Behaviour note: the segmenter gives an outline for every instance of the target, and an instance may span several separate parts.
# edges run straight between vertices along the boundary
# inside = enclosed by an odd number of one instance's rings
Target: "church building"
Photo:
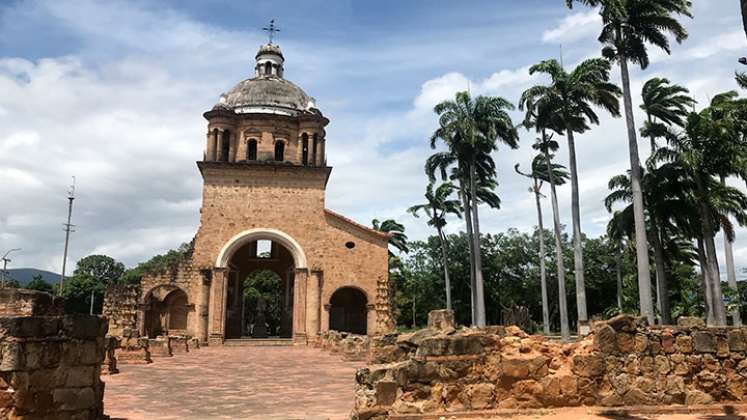
[[[283,53],[277,44],[270,43],[259,47],[252,77],[242,81],[220,97],[218,103],[203,115],[208,122],[204,157],[197,163],[203,182],[200,225],[187,259],[172,272],[144,275],[137,298],[136,330],[140,336],[189,335],[215,345],[233,339],[281,337],[301,343],[312,341],[320,331],[334,330],[371,335],[388,331],[393,326],[390,311],[388,275],[388,235],[353,221],[325,207],[325,191],[333,169],[327,164],[327,139],[325,129],[329,121],[318,108],[313,98],[285,78]]]

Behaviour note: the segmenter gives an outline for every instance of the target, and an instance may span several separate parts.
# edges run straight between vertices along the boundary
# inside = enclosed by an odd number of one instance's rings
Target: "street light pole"
[[[75,231],[71,228],[75,226],[71,224],[71,217],[74,198],[75,186],[75,177],[73,177],[73,183],[70,188],[68,192],[68,198],[69,202],[67,222],[68,223],[64,224],[66,233],[64,251],[62,266],[62,270],[60,278],[58,294],[62,295],[63,291],[67,257],[70,233]]]
[[[12,261],[8,258],[7,258],[10,253],[15,251],[19,251],[22,249],[20,248],[14,248],[16,249],[11,249],[4,254],[2,258],[3,263],[3,267],[1,279],[0,287],[5,288],[6,284],[7,263]]]

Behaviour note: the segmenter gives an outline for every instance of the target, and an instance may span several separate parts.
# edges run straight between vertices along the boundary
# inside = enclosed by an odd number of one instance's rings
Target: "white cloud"
[[[602,22],[601,17],[596,9],[583,12],[575,12],[565,17],[555,28],[545,31],[542,36],[543,43],[568,43],[591,37],[595,37],[601,29]]]

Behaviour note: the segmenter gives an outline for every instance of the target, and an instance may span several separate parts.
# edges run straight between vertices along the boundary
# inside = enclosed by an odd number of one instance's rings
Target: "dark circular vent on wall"
[[[346,248],[351,249],[355,248],[356,244],[354,242],[350,241],[349,241],[345,243]]]

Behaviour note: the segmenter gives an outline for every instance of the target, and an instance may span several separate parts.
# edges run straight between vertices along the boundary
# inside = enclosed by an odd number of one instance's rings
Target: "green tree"
[[[93,308],[94,313],[101,313],[104,292],[108,286],[117,282],[123,275],[126,267],[112,258],[104,255],[92,255],[83,258],[77,262],[73,275],[65,281],[62,295],[65,299],[65,306],[66,312],[79,313],[89,313],[92,297],[94,301]]]
[[[447,153],[434,155],[439,157],[443,176],[449,163],[456,165],[456,170],[452,172],[458,181],[468,232],[472,241],[471,261],[473,308],[473,323],[478,326],[485,326],[486,321],[484,285],[482,266],[482,256],[480,250],[479,203],[486,202],[486,194],[480,193],[497,186],[495,164],[489,154],[498,148],[498,141],[512,148],[518,148],[518,134],[508,111],[514,108],[511,103],[500,97],[479,96],[473,100],[468,92],[459,92],[453,101],[445,101],[438,104],[433,110],[439,115],[439,127],[431,138],[431,146],[435,148],[437,141],[443,141],[448,149]],[[498,197],[493,193],[487,195],[491,201],[487,203],[496,207],[499,203]]]
[[[586,5],[599,8],[603,23],[603,28],[598,40],[604,45],[603,56],[620,64],[631,170],[635,225],[639,291],[641,313],[648,318],[649,323],[654,323],[654,312],[651,293],[650,269],[644,210],[643,194],[641,184],[641,170],[633,110],[628,63],[638,64],[645,70],[650,63],[646,44],[651,44],[671,54],[668,35],[672,35],[679,44],[689,36],[685,29],[674,16],[679,15],[690,16],[691,0],[575,0]],[[568,7],[573,7],[574,0],[565,0]]]
[[[657,148],[656,139],[667,136],[671,127],[684,127],[684,119],[688,113],[688,109],[694,106],[696,101],[688,96],[689,91],[684,87],[674,84],[670,84],[670,80],[663,78],[653,78],[645,83],[642,90],[642,103],[640,107],[646,114],[646,120],[641,131],[642,137],[648,137],[651,144],[651,154],[655,154]],[[644,202],[647,208],[649,229],[647,229],[648,237],[654,250],[657,298],[657,308],[663,324],[671,324],[671,311],[669,305],[669,294],[664,255],[663,242],[666,234],[659,225],[667,214],[660,211],[663,195],[656,185],[647,185],[646,181],[642,180],[643,186]],[[661,173],[654,168],[654,161],[650,159],[647,165],[653,181],[657,181],[656,176]]]
[[[441,246],[443,271],[444,275],[446,302],[446,309],[453,310],[451,298],[451,285],[448,268],[448,242],[443,230],[447,223],[445,217],[449,214],[461,216],[460,201],[450,198],[454,192],[455,186],[449,182],[445,182],[440,185],[434,190],[434,183],[432,182],[427,185],[425,196],[426,203],[421,204],[410,207],[407,211],[417,218],[420,212],[428,214],[427,224],[436,229]]]
[[[50,294],[54,292],[54,287],[45,281],[43,279],[41,275],[35,275],[32,279],[26,286],[27,289],[36,290],[46,292]]]
[[[388,219],[380,222],[378,219],[372,219],[372,226],[374,230],[385,233],[389,235],[389,245],[402,253],[408,253],[408,239],[405,233],[405,226],[392,219]],[[390,249],[389,253],[390,257],[394,256]]]
[[[533,75],[539,73],[549,76],[550,84],[533,86],[523,93],[520,102],[520,107],[532,110],[539,106],[545,107],[548,111],[552,110],[561,120],[553,128],[566,136],[568,144],[572,193],[572,214],[576,295],[579,322],[583,325],[588,325],[580,215],[580,205],[577,164],[575,144],[575,133],[583,133],[589,129],[589,124],[599,124],[599,118],[593,107],[602,108],[614,116],[619,116],[619,97],[621,93],[618,87],[608,81],[611,68],[609,61],[602,59],[590,59],[584,61],[568,73],[557,60],[547,60],[531,67],[529,73]]]

